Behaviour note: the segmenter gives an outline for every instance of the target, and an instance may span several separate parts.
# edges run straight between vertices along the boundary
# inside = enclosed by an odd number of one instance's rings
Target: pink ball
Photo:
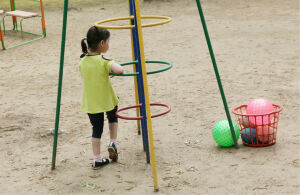
[[[269,143],[273,142],[274,136],[274,128],[268,125],[263,125],[265,126],[258,126],[257,125],[256,130],[258,137],[259,141],[262,143]]]
[[[267,114],[272,112],[274,111],[272,103],[267,100],[263,98],[256,98],[258,99],[253,99],[247,106],[246,110],[246,114],[255,115],[259,115],[266,114],[266,115],[253,117],[255,116],[250,116],[249,119],[250,123],[254,125],[265,125],[269,124],[271,119],[275,116],[273,115],[267,115]]]

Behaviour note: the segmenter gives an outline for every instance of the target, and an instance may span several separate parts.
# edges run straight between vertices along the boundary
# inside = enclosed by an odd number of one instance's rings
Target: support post
[[[16,16],[12,16],[13,24],[13,30],[17,30],[17,17]],[[10,0],[11,11],[15,11],[16,10],[15,1],[16,0]]]
[[[134,29],[131,29],[131,39],[132,57],[132,61],[138,60],[136,58],[135,52],[136,53],[134,48],[134,46],[135,48],[133,39],[134,41],[133,35],[135,34]],[[139,102],[138,88],[137,81],[137,76],[135,76],[133,77],[134,81],[135,97],[136,106],[137,105],[139,104]],[[141,133],[141,121],[139,120],[137,120],[137,125],[138,135],[142,134]],[[132,8],[130,0],[128,0],[129,6],[129,16],[133,15],[132,14]],[[136,109],[136,115],[137,117],[140,116],[140,108],[138,107]],[[133,67],[133,72],[137,72],[136,69],[137,64],[134,64]],[[131,25],[134,25],[134,19],[131,19],[130,22]]]
[[[143,117],[141,121],[142,129],[142,134],[144,151],[146,152],[146,159],[147,163],[150,163],[150,153],[149,149],[148,132],[148,127],[146,114],[146,107],[145,100],[144,87],[145,87],[144,83],[144,79],[142,74],[141,53],[141,49],[140,51],[141,46],[139,37],[141,36],[138,30],[136,18],[136,6],[134,2],[134,0],[130,0],[130,6],[131,12],[134,16],[134,22],[135,26],[132,32],[133,32],[133,42],[135,55],[136,59],[138,62],[138,64],[136,64],[136,71],[140,73],[137,76],[138,93],[139,97],[139,101],[142,105],[140,109],[140,116],[144,116]]]
[[[60,110],[61,100],[62,84],[63,76],[64,56],[65,50],[66,30],[67,24],[68,4],[68,0],[64,0],[64,10],[63,17],[62,36],[61,45],[60,64],[59,72],[58,91],[57,96],[56,115],[55,125],[54,136],[53,148],[52,161],[52,170],[56,169],[55,168],[56,156],[57,145],[58,133],[59,124]]]
[[[42,30],[42,33],[43,37],[46,37],[46,29],[45,18],[44,13],[43,2],[44,1],[40,0],[41,15]]]
[[[150,106],[149,96],[147,79],[146,66],[144,52],[143,38],[142,31],[141,17],[139,0],[134,0],[135,4],[135,12],[136,26],[138,31],[139,37],[138,35],[140,47],[140,61],[142,66],[141,68],[141,72],[143,77],[144,89],[145,102],[146,110],[146,115],[142,117],[147,118],[148,132],[150,148],[150,154],[152,170],[153,175],[154,189],[156,191],[158,191],[157,172],[156,167],[156,163],[154,145],[152,128],[152,124]]]
[[[1,26],[1,22],[0,24],[0,40],[2,45],[2,49],[5,50],[4,39],[4,37],[3,32]]]
[[[200,17],[205,35],[211,58],[217,80],[218,85],[219,89],[222,99],[224,106],[224,107],[229,124],[231,132],[234,142],[235,147],[238,147],[237,140],[235,134],[234,128],[232,122],[226,99],[221,80],[218,69],[214,54],[210,39],[206,24],[205,19],[201,5],[200,0],[196,0],[196,1],[198,8]]]

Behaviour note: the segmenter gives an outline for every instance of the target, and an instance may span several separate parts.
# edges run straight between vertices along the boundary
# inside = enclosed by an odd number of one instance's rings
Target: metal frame
[[[2,47],[2,48],[6,48],[4,46],[4,35],[1,25],[2,21],[3,23],[3,19],[1,16],[2,20],[0,23],[0,39]],[[0,14],[1,15],[4,15],[5,13],[5,12],[2,14]]]
[[[168,70],[174,66],[169,62],[163,61],[155,61],[151,60],[150,62],[150,60],[148,61],[147,59],[146,64],[149,63],[150,63],[167,64],[168,66],[164,68],[157,70],[149,71],[148,70],[147,75],[149,74],[153,74],[161,72]],[[110,75],[117,76],[135,76],[139,75],[139,72],[134,71],[136,72],[130,73],[117,74],[115,73],[110,73]],[[138,61],[133,61],[131,62],[122,63],[119,65],[124,66],[134,64],[138,64]]]
[[[34,0],[40,2],[41,14],[40,16],[36,16],[27,18],[20,17],[20,29],[18,29],[18,25],[17,16],[11,16],[13,21],[13,28],[8,30],[5,29],[5,19],[6,15],[4,14],[3,18],[2,16],[3,22],[3,32],[0,25],[0,35],[2,32],[2,40],[0,37],[0,39],[2,43],[2,49],[4,50],[9,49],[23,45],[42,39],[46,37],[46,28],[44,15],[44,11],[43,4],[42,0]],[[38,37],[24,42],[7,47],[5,47],[4,38],[4,36],[7,31],[16,31],[21,32],[21,39],[23,39],[24,35],[24,33],[33,35],[38,36]],[[41,19],[41,21],[42,33],[40,34],[24,31],[23,30],[23,20],[25,19],[34,18],[36,17],[40,17]],[[15,1],[16,0],[10,0],[11,10],[11,11],[15,11],[16,10]]]
[[[0,24],[0,39],[2,47],[3,48],[5,48],[4,43],[4,37],[3,32],[1,26],[1,22]]]
[[[211,59],[215,73],[219,89],[222,99],[224,107],[225,112],[228,120],[231,132],[235,147],[238,148],[238,145],[237,140],[232,122],[232,121],[228,107],[228,105],[226,99],[225,92],[224,92],[221,80],[218,69],[214,54],[207,27],[203,11],[200,0],[196,0],[196,2],[198,9],[202,25],[206,40],[211,58]]]
[[[119,112],[133,108],[141,107],[143,105],[141,104],[137,104],[139,105],[130,106],[123,108],[119,109],[116,113],[116,116],[119,118],[127,120],[142,120],[143,118],[143,116],[133,117],[121,116],[119,113]],[[166,114],[170,112],[171,111],[171,107],[170,106],[166,104],[156,103],[150,103],[150,106],[157,106],[166,107],[167,109],[167,110],[161,113],[153,115],[151,115],[151,118],[155,118]]]
[[[122,26],[109,26],[99,25],[101,24],[113,21],[126,20],[131,19],[129,20],[133,20],[134,18],[134,16],[132,15],[128,17],[123,17],[110,19],[99,21],[95,23],[95,26],[99,28],[108,29],[132,29],[136,27],[134,25]],[[165,24],[170,22],[171,20],[171,18],[170,17],[162,16],[141,16],[141,19],[163,19],[165,20],[160,22],[148,24],[142,25],[142,27],[150,27]]]
[[[146,65],[144,50],[141,19],[139,0],[129,0],[129,11],[130,16],[125,19],[130,19],[130,24],[132,45],[132,56],[133,62],[130,62],[130,64],[134,64],[133,68],[133,72],[139,72],[134,78],[135,92],[136,101],[139,106],[137,106],[137,116],[141,116],[142,135],[143,139],[144,150],[146,153],[147,164],[151,162],[153,176],[154,190],[158,192],[158,187],[156,165],[154,145],[151,117],[149,97],[147,78]],[[61,96],[62,88],[63,71],[64,61],[65,44],[66,34],[67,19],[68,7],[68,0],[64,0],[64,10],[63,19],[62,36],[61,49],[60,64],[59,73],[58,90],[57,97],[56,114],[54,136],[53,146],[52,163],[52,170],[56,169],[55,168],[58,132],[60,113]],[[152,61],[152,63],[159,63],[170,64],[167,68],[171,67],[171,63],[159,61]],[[154,105],[159,105],[163,106],[168,107],[167,113],[170,111],[170,107],[164,104],[157,103],[153,104]],[[153,26],[169,22],[169,20],[158,23],[148,24]],[[138,120],[138,132],[140,132],[140,124]],[[159,70],[152,73],[160,72],[164,70]],[[166,112],[158,114],[161,115]],[[135,28],[131,28],[132,26]]]

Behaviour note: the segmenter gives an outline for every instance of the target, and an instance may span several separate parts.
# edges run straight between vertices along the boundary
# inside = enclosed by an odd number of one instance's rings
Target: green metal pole
[[[43,37],[39,37],[28,41],[22,42],[22,43],[7,47],[6,49],[10,49],[20,46],[33,42],[38,40],[43,39]]]
[[[238,147],[234,129],[233,126],[230,114],[227,103],[221,80],[219,74],[217,65],[214,54],[210,39],[206,24],[203,12],[201,5],[200,0],[196,0],[202,24],[206,39],[210,54],[214,69],[218,84],[219,88],[222,98],[225,110],[229,124],[231,132],[234,142],[235,147]]]
[[[63,75],[64,57],[65,48],[66,30],[67,22],[68,4],[68,0],[64,0],[64,8],[63,19],[62,36],[61,47],[60,62],[59,77],[58,90],[57,97],[56,116],[55,126],[54,137],[53,147],[52,164],[52,170],[56,169],[55,168],[56,154],[57,145],[58,131],[59,123],[60,109],[61,99],[62,83]]]

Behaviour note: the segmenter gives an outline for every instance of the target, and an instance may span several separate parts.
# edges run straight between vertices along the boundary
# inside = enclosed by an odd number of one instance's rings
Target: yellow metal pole
[[[136,23],[138,31],[139,36],[140,50],[140,55],[142,67],[142,72],[144,87],[145,102],[146,106],[146,110],[148,129],[148,133],[150,148],[150,154],[152,169],[153,174],[154,190],[158,191],[157,173],[156,166],[155,154],[153,138],[151,115],[149,97],[148,87],[147,80],[146,67],[144,51],[143,38],[142,32],[141,17],[140,9],[139,0],[133,0],[135,1],[136,15]]]
[[[135,97],[136,105],[140,104],[139,103],[138,91],[137,84],[137,77],[135,76],[133,77],[134,81],[135,93]],[[131,38],[132,54],[132,61],[135,61],[135,57],[133,41],[133,34],[131,29]],[[141,121],[137,120],[137,127],[139,136],[141,133],[141,129],[140,122]],[[136,109],[136,116],[139,117],[140,115],[140,110],[138,106]],[[133,68],[133,72],[136,72],[136,66],[134,63]],[[130,9],[130,5],[129,6],[129,16],[131,16]],[[129,4],[130,4],[130,1],[131,0],[128,0]],[[130,23],[131,25],[131,20]]]

